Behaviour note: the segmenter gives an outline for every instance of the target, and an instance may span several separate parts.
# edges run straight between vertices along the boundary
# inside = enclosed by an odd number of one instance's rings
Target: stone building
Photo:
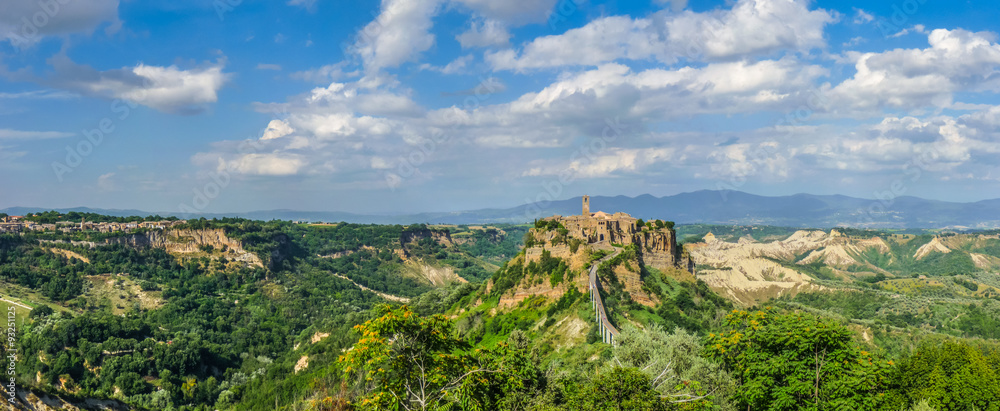
[[[674,267],[681,268],[693,272],[693,263],[682,252],[681,248],[677,245],[674,232],[670,229],[664,228],[658,229],[638,226],[638,219],[622,211],[611,214],[601,211],[590,213],[590,196],[583,196],[581,215],[546,217],[544,221],[556,220],[567,229],[569,238],[583,239],[587,244],[626,245],[636,245],[644,263],[659,269]]]
[[[601,243],[605,242],[625,245],[632,244],[634,235],[642,229],[636,226],[638,220],[623,212],[609,214],[602,211],[591,213],[590,208],[589,196],[584,195],[582,202],[582,211],[581,215],[565,216],[555,216],[549,217],[543,220],[558,220],[569,232],[569,237],[584,240],[588,243]]]

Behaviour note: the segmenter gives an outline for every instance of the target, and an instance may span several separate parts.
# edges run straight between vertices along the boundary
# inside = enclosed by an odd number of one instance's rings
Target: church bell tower
[[[589,195],[584,195],[582,198],[582,216],[589,217],[590,215],[590,200]]]

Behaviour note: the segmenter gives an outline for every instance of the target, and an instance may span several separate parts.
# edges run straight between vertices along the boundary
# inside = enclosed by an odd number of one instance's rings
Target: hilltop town
[[[122,222],[92,222],[82,221],[78,223],[70,221],[59,221],[47,224],[31,221],[22,216],[7,216],[0,219],[0,233],[8,232],[17,233],[30,231],[41,232],[68,233],[90,232],[109,233],[120,232],[127,233],[137,231],[141,229],[162,230],[186,223],[186,220],[138,221]]]
[[[678,245],[672,228],[673,222],[654,221],[646,222],[623,212],[608,213],[601,211],[591,212],[589,195],[582,198],[582,214],[567,216],[556,215],[539,220],[543,222],[552,222],[563,227],[567,232],[568,237],[580,240],[599,249],[612,250],[615,245],[622,246],[635,245],[644,263],[659,269],[681,268],[694,273],[694,264]]]

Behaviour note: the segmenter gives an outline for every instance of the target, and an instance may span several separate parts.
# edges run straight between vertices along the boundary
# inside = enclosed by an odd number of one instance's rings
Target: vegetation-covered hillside
[[[183,235],[169,238],[165,247],[143,245],[158,232],[146,229],[112,236],[105,233],[40,234],[0,234],[0,275],[3,297],[20,307],[17,347],[23,354],[16,370],[19,384],[38,393],[51,392],[73,401],[85,398],[113,399],[129,407],[145,409],[273,408],[275,403],[292,403],[313,394],[309,385],[292,378],[301,357],[310,356],[311,370],[333,360],[341,348],[348,347],[357,339],[349,330],[370,317],[369,309],[385,301],[404,301],[450,283],[475,282],[491,275],[498,257],[518,252],[519,227],[445,228],[343,224],[313,225],[228,219],[192,221],[170,229]],[[233,246],[264,261],[259,266],[239,257]],[[467,240],[451,241],[448,232],[466,233]],[[227,239],[220,240],[212,234],[221,230]]]
[[[191,221],[163,232],[142,229],[133,233],[0,234],[0,278],[5,305],[13,307],[17,317],[17,380],[23,409],[38,396],[51,395],[48,403],[103,404],[121,409],[210,410],[580,410],[770,410],[883,409],[990,410],[1000,406],[1000,351],[998,331],[995,239],[968,234],[955,236],[881,232],[804,234],[777,228],[675,228],[696,235],[684,248],[699,263],[696,275],[682,269],[658,270],[647,266],[635,246],[589,245],[567,238],[559,226],[388,226],[345,224],[300,224],[227,219]],[[589,269],[594,264],[610,320],[620,332],[612,346],[601,341],[589,290]],[[785,293],[733,292],[733,286],[751,287],[757,282],[802,284]],[[736,273],[745,277],[722,288],[718,282]]]

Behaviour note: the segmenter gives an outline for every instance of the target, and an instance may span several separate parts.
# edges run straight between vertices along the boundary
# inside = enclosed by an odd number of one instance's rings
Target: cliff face
[[[89,398],[83,399],[68,399],[46,393],[36,393],[18,386],[14,401],[9,403],[7,409],[31,411],[84,410],[97,409],[121,411],[130,410],[132,408],[116,400],[101,400]],[[5,390],[3,394],[6,400],[8,395]]]
[[[655,296],[643,290],[643,285],[640,264],[637,258],[632,260],[626,260],[622,263],[615,266],[612,271],[617,279],[623,286],[624,291],[629,294],[629,297],[634,301],[645,306],[654,307],[659,303],[659,299]],[[611,288],[610,279],[601,277],[602,287],[606,290]]]
[[[528,298],[542,296],[551,299],[558,299],[573,286],[583,293],[588,290],[588,271],[590,267],[590,255],[597,250],[611,251],[615,249],[608,241],[590,244],[580,243],[574,248],[568,243],[581,240],[573,237],[563,242],[557,230],[531,229],[528,234],[533,237],[533,246],[525,248],[523,253],[510,261],[508,265],[526,266],[531,263],[538,263],[546,252],[553,258],[561,258],[568,266],[568,271],[575,274],[553,288],[547,276],[537,277],[524,276],[516,285],[501,296],[500,307],[511,307]],[[620,230],[614,238],[622,239],[622,245],[635,245],[637,252],[633,258],[628,258],[613,268],[613,274],[624,290],[635,302],[648,306],[655,306],[659,301],[657,297],[643,290],[642,266],[649,266],[662,270],[678,268],[693,271],[693,264],[689,266],[690,260],[683,257],[671,231],[666,229],[625,232]],[[605,286],[610,287],[609,279],[602,278]]]
[[[524,248],[522,253],[516,256],[507,263],[508,266],[519,266],[524,267],[532,263],[538,264],[541,260],[543,253],[548,252],[550,257],[562,259],[568,267],[567,273],[564,281],[553,287],[547,274],[536,277],[526,275],[513,287],[500,296],[499,307],[512,307],[526,299],[538,296],[543,296],[551,300],[558,299],[572,287],[582,292],[587,292],[587,277],[586,272],[590,249],[585,245],[581,245],[572,251],[568,244],[560,244],[552,245],[551,241],[557,234],[553,231],[543,231],[532,229],[528,235],[533,236],[536,245]],[[492,287],[492,283],[487,286]]]
[[[105,240],[105,244],[120,244],[140,248],[162,248],[170,254],[192,254],[202,252],[201,246],[211,246],[216,250],[222,251],[226,259],[242,262],[249,266],[264,267],[264,262],[256,255],[245,250],[242,243],[228,237],[222,229],[206,229],[202,230],[162,230],[124,236]],[[280,255],[272,255],[272,260],[280,259]]]
[[[469,282],[458,275],[453,267],[447,266],[434,266],[418,259],[405,261],[403,266],[402,275],[412,277],[435,287],[441,287],[455,282],[464,283]]]
[[[525,249],[523,254],[512,259],[508,264],[526,266],[531,263],[539,263],[543,252],[548,252],[551,257],[563,259],[569,267],[564,281],[552,287],[547,274],[536,277],[525,276],[517,285],[503,294],[500,299],[499,307],[511,307],[528,298],[543,296],[550,300],[558,299],[572,287],[585,294],[588,289],[590,255],[596,249],[605,249],[599,245],[595,247],[582,245],[574,252],[566,245],[539,245]],[[613,278],[601,278],[603,289],[611,289],[611,281],[617,280],[632,300],[640,304],[652,307],[659,303],[659,299],[643,290],[643,283],[640,258],[626,259],[612,268]]]
[[[643,264],[649,266],[662,270],[666,270],[670,268],[680,268],[693,272],[693,265],[690,260],[686,261],[683,260],[680,249],[677,244],[674,232],[668,229],[661,229],[657,230],[647,230],[633,234],[633,244],[637,245],[639,249],[639,258]]]
[[[582,292],[586,292],[588,288],[587,264],[590,251],[587,246],[580,246],[574,254],[567,245],[545,246],[539,246],[525,248],[524,253],[516,257],[506,264],[525,266],[531,263],[538,263],[541,259],[543,252],[548,251],[551,257],[564,259],[569,268],[564,281],[553,287],[547,274],[536,277],[526,276],[511,289],[500,296],[499,307],[512,307],[526,299],[538,296],[543,296],[551,300],[558,299],[572,287]]]
[[[428,228],[422,229],[408,229],[403,231],[400,238],[401,245],[404,245],[412,242],[416,242],[422,239],[428,238],[444,246],[449,247],[455,244],[451,237],[449,232],[445,231],[432,230]]]
[[[432,230],[427,227],[422,229],[407,229],[402,232],[400,236],[400,248],[395,251],[404,261],[410,260],[413,256],[408,248],[408,245],[414,244],[424,239],[429,239],[447,248],[457,245],[452,239],[448,231],[444,231]]]

